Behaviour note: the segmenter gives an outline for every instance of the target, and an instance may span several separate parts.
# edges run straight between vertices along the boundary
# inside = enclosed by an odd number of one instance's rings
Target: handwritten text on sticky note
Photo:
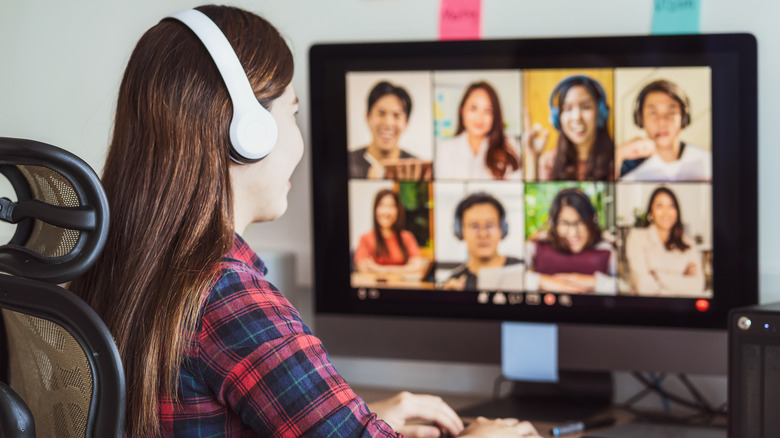
[[[700,0],[655,0],[653,16],[652,29],[652,34],[690,34],[699,32],[700,12]]]
[[[456,40],[481,39],[481,0],[441,0],[439,27],[439,40]]]

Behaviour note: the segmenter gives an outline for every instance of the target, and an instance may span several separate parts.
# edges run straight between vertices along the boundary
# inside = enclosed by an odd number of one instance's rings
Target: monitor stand
[[[511,393],[505,397],[462,409],[458,413],[461,417],[516,418],[523,420],[546,422],[561,422],[571,420],[583,420],[609,411],[612,402],[613,388],[611,372],[577,371],[560,370],[558,382],[543,383],[514,381]]]

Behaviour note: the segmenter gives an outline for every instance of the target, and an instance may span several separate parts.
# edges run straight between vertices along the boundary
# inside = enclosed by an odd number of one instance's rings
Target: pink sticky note
[[[481,39],[481,0],[441,0],[439,31],[439,40],[456,40]]]

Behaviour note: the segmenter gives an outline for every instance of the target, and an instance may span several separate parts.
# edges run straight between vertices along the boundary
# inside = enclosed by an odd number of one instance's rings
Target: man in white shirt
[[[681,141],[680,136],[681,131],[690,124],[690,106],[688,96],[674,83],[667,80],[657,80],[647,85],[640,93],[637,99],[634,116],[635,124],[646,131],[647,138],[635,138],[617,147],[617,161],[620,165],[619,177],[624,181],[710,181],[712,173],[711,152]]]

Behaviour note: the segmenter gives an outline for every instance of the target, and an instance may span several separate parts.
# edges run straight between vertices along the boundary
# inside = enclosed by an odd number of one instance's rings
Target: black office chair
[[[117,348],[105,324],[84,301],[58,284],[66,283],[84,273],[94,262],[105,244],[108,228],[108,204],[98,177],[88,165],[77,157],[57,147],[29,140],[0,138],[0,172],[11,182],[17,201],[0,196],[0,220],[16,225],[9,243],[0,246],[0,306],[7,343],[7,385],[0,383],[0,437],[62,437],[122,437],[125,418],[125,387],[124,374]]]

